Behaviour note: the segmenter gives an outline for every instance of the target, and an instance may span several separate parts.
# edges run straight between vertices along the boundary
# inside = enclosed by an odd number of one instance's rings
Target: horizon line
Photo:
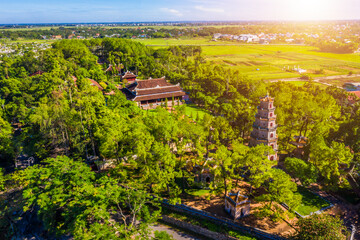
[[[360,17],[359,19],[333,19],[311,20],[191,20],[169,21],[134,21],[112,22],[61,22],[57,22],[29,23],[0,23],[0,26],[9,25],[55,25],[76,24],[130,24],[139,23],[137,24],[144,23],[198,23],[223,23],[252,22],[305,22],[328,22],[335,21],[333,22],[340,21],[360,21]]]

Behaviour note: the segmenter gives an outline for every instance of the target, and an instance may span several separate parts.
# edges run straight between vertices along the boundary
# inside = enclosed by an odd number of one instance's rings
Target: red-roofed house
[[[360,99],[360,91],[350,91],[352,92],[347,92],[349,93],[348,98],[349,102],[353,104],[359,101]]]

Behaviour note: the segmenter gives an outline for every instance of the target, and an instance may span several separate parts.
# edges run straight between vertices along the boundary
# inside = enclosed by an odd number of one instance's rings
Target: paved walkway
[[[181,231],[181,230],[165,225],[159,224],[155,224],[157,225],[154,225],[150,228],[154,231],[164,231],[168,233],[170,235],[176,240],[200,240],[200,239],[190,235],[190,234]]]

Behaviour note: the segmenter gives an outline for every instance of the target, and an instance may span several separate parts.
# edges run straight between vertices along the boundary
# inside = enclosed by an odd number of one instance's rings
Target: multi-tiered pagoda
[[[260,99],[260,106],[258,106],[258,112],[255,116],[256,119],[253,125],[253,130],[251,134],[250,146],[255,146],[261,144],[271,146],[274,150],[276,154],[269,154],[268,157],[271,160],[277,160],[277,139],[276,129],[277,129],[274,103],[274,99],[267,95],[266,97]]]

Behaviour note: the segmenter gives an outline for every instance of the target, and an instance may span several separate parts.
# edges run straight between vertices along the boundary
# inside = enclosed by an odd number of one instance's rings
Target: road
[[[329,86],[336,86],[328,83],[320,82],[322,80],[330,80],[342,78],[349,78],[360,77],[360,74],[353,74],[351,75],[337,75],[333,76],[319,77],[314,78],[313,81],[315,82]],[[297,81],[305,81],[301,79],[297,77],[298,78],[293,78],[275,79],[269,80],[269,82],[277,82],[282,81],[286,82]],[[337,87],[340,88],[342,87]]]

